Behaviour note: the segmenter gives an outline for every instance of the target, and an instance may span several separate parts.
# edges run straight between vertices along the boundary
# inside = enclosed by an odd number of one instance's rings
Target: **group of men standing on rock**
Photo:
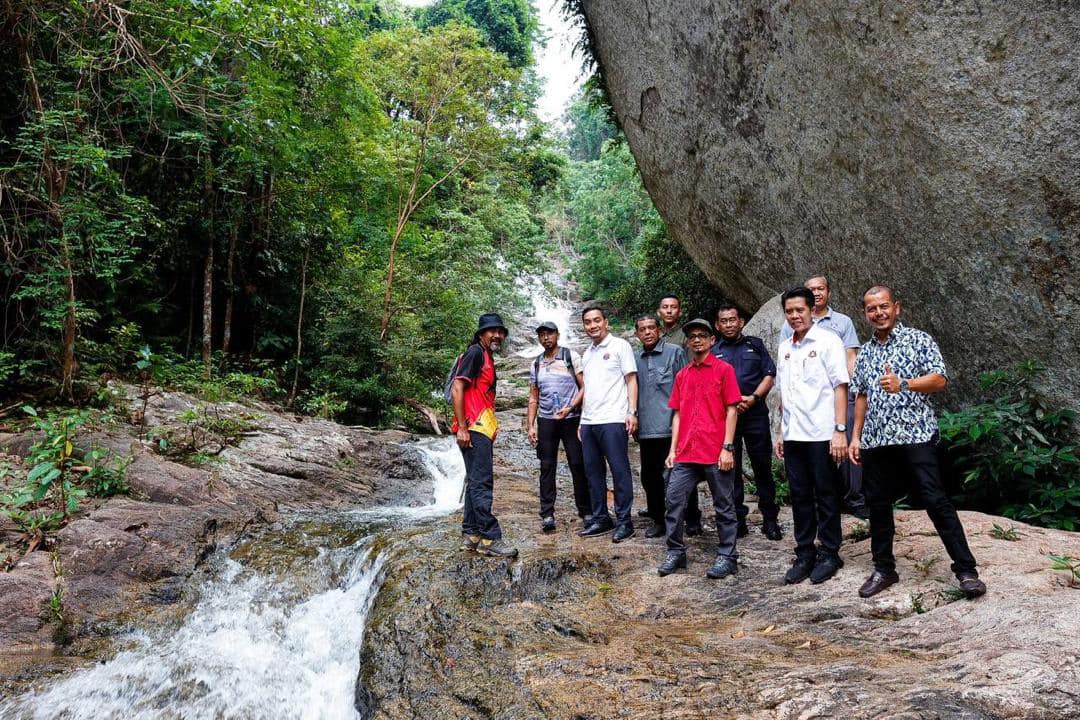
[[[641,315],[634,324],[640,351],[611,333],[604,308],[587,307],[581,321],[591,344],[580,354],[559,345],[558,327],[546,321],[535,329],[544,352],[532,363],[526,429],[540,461],[540,517],[543,532],[555,531],[556,467],[560,443],[566,452],[583,538],[609,535],[615,544],[635,536],[629,438],[636,438],[640,454],[640,479],[647,506],[637,514],[652,520],[646,538],[665,537],[666,551],[657,571],[662,577],[687,566],[686,536],[702,533],[697,485],[708,485],[715,515],[717,552],[705,575],[718,580],[738,572],[737,541],[749,533],[742,477],[743,448],[753,471],[764,536],[772,542],[783,538],[770,453],[783,460],[792,509],[795,557],[783,581],[822,583],[842,569],[840,516],[843,508],[869,521],[874,569],[858,593],[869,598],[899,581],[893,555],[893,502],[908,492],[919,495],[950,556],[961,589],[969,599],[986,593],[957,514],[944,491],[936,459],[936,419],[928,396],[945,388],[948,379],[939,349],[930,335],[899,323],[900,302],[888,286],[872,286],[862,297],[865,318],[874,330],[872,338],[860,346],[851,318],[831,308],[828,279],[818,275],[781,295],[785,321],[775,361],[762,339],[743,334],[744,319],[734,305],[720,304],[711,322],[700,317],[682,324],[679,298],[663,296],[655,314]],[[496,314],[482,315],[473,342],[458,363],[453,380],[454,431],[466,461],[466,486],[462,549],[493,556],[516,557],[517,550],[506,545],[491,510],[495,378],[492,358],[509,332]],[[776,386],[781,396],[781,435],[773,445],[766,397]],[[615,512],[609,512],[607,474],[610,468]]]

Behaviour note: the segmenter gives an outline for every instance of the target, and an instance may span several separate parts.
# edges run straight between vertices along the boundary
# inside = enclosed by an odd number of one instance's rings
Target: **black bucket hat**
[[[500,328],[509,336],[508,329],[503,322],[501,316],[495,313],[487,313],[480,316],[476,333],[478,334],[488,329],[495,328]]]

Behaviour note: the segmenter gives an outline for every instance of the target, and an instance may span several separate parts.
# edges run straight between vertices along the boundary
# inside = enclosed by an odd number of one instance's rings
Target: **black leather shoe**
[[[651,526],[645,533],[645,537],[649,539],[666,536],[666,530],[665,526],[654,522]]]
[[[737,562],[731,558],[726,556],[717,556],[715,563],[706,571],[706,577],[713,579],[721,579],[738,572]]]
[[[645,509],[641,509],[637,511],[637,516],[645,518],[650,516],[650,512],[647,508]]]
[[[635,535],[635,527],[630,523],[620,525],[616,528],[612,536],[612,542],[617,543],[621,542]]]
[[[863,598],[869,598],[877,594],[891,586],[899,582],[899,575],[895,572],[888,573],[875,570],[864,583],[860,588],[858,592],[859,596]]]
[[[783,535],[781,528],[776,520],[767,520],[763,521],[762,532],[769,541],[778,541],[782,539]]]
[[[838,556],[819,553],[817,557],[810,575],[810,581],[814,584],[819,584],[834,576],[839,569],[843,567],[844,563]]]
[[[744,520],[739,520],[737,528],[737,538],[741,538],[745,537],[749,534],[749,530],[747,524]]]
[[[678,569],[687,567],[687,559],[685,553],[674,551],[669,551],[664,560],[657,568],[658,575],[662,577],[672,574]]]
[[[961,589],[964,593],[967,599],[974,599],[985,594],[987,589],[984,583],[978,577],[975,573],[960,573],[957,577]]]
[[[600,520],[589,525],[583,530],[579,534],[584,537],[595,537],[605,535],[611,532],[614,528],[614,524],[609,520]]]
[[[698,524],[686,524],[685,529],[685,535],[691,537],[699,536],[703,533],[702,527],[699,522]]]
[[[814,558],[797,558],[784,576],[784,582],[787,584],[796,584],[800,583],[808,578],[814,566]]]
[[[550,533],[556,530],[556,525],[555,520],[553,516],[548,516],[543,518],[542,525],[542,531],[545,533]]]

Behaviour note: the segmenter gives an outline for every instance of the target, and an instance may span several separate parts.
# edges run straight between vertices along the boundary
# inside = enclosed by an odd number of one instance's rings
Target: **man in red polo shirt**
[[[736,542],[738,521],[733,499],[734,469],[734,442],[737,408],[742,396],[733,367],[709,352],[715,338],[712,325],[704,319],[695,319],[682,326],[692,360],[676,376],[669,404],[673,411],[671,451],[665,463],[671,471],[666,491],[666,530],[667,554],[657,571],[661,577],[687,566],[686,549],[683,539],[683,519],[688,499],[701,481],[708,482],[716,515],[718,549],[715,561],[706,573],[708,578],[719,579],[737,572]]]

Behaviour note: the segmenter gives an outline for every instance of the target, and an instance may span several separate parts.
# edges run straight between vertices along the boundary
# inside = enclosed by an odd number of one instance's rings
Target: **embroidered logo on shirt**
[[[808,355],[808,357],[812,358],[817,357],[817,352],[812,350]]]
[[[605,360],[609,360],[610,359],[610,355],[609,353],[605,353],[603,356],[604,361]]]

